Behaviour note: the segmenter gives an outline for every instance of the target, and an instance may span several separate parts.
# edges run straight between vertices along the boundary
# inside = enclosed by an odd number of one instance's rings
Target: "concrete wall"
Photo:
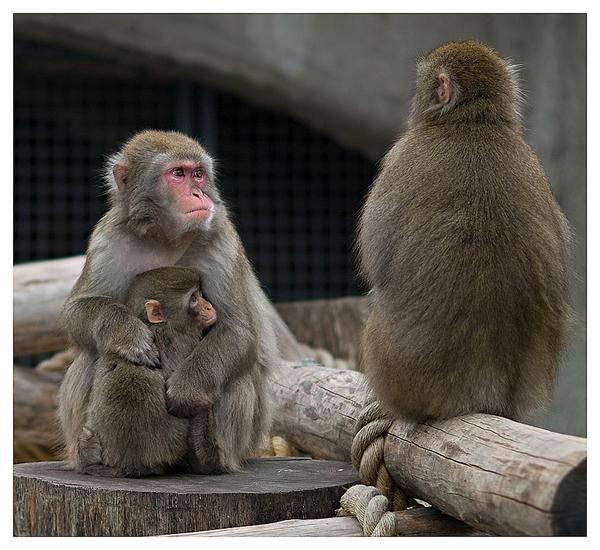
[[[555,399],[548,412],[534,422],[554,430],[584,435],[586,431],[586,353],[585,348],[586,282],[586,20],[584,15],[354,15],[305,14],[301,15],[85,15],[15,15],[15,31],[18,36],[47,40],[113,56],[116,63],[132,64],[169,76],[180,76],[211,83],[257,103],[289,113],[344,144],[358,149],[375,159],[380,157],[401,128],[407,113],[413,85],[414,59],[421,53],[449,39],[476,38],[491,44],[503,55],[524,66],[521,75],[527,100],[524,116],[529,140],[543,162],[558,198],[575,232],[573,298],[577,318]]]

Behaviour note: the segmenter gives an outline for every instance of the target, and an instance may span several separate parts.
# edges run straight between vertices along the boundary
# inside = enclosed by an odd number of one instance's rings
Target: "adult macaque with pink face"
[[[176,203],[179,209],[188,216],[204,219],[208,218],[213,208],[213,202],[204,192],[206,180],[206,175],[202,164],[194,161],[186,161],[180,162],[176,161],[167,164],[162,174],[162,180],[168,187],[175,198]]]
[[[83,370],[86,374],[75,377],[80,381],[62,392],[69,404],[61,419],[69,441],[75,441],[85,422],[86,406],[94,374],[93,365],[99,351],[104,356],[112,354],[145,368],[160,367],[159,356],[150,329],[123,305],[129,285],[137,274],[156,268],[176,265],[196,269],[200,274],[205,295],[219,313],[219,321],[199,344],[203,349],[196,364],[187,364],[168,378],[167,401],[171,414],[190,418],[210,406],[222,462],[225,470],[235,468],[256,450],[269,426],[269,411],[265,380],[269,369],[278,356],[278,345],[287,352],[286,358],[294,359],[293,337],[261,290],[216,186],[212,159],[195,140],[176,132],[144,131],[132,137],[117,154],[109,159],[106,172],[111,207],[99,222],[91,235],[83,271],[65,305],[64,315],[68,332],[81,353],[70,368]]]

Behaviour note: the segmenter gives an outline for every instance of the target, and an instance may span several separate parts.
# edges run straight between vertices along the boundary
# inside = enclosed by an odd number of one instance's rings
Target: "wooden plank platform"
[[[241,472],[219,476],[177,475],[150,477],[138,479],[107,478],[78,474],[68,470],[62,462],[45,462],[14,465],[14,536],[140,536],[192,532],[276,522],[291,519],[313,519],[333,516],[341,496],[347,488],[358,482],[357,475],[349,463],[286,457],[256,459],[249,462]]]

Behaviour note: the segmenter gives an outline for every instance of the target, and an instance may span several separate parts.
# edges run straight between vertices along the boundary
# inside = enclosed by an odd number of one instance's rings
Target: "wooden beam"
[[[385,442],[385,462],[394,479],[411,495],[431,503],[440,510],[481,530],[508,535],[543,535],[586,534],[586,439],[559,434],[489,415],[475,414],[442,421],[416,425],[401,421],[395,422]],[[366,381],[359,372],[286,364],[275,371],[273,381],[276,408],[274,432],[316,457],[348,460],[356,420],[368,399]]]
[[[358,521],[352,517],[332,517],[323,519],[301,520],[296,519],[268,524],[172,535],[170,536],[217,537],[229,536],[236,537],[363,537],[362,529]],[[396,536],[485,536],[487,535],[432,508],[415,508],[395,513],[396,519]]]

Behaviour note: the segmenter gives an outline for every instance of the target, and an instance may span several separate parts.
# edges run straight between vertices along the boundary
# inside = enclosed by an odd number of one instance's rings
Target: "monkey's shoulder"
[[[477,198],[491,198],[501,196],[504,202],[518,204],[524,200],[537,199],[539,203],[551,196],[550,187],[538,158],[519,133],[512,130],[483,129],[478,128],[467,131],[452,132],[436,130],[409,132],[399,140],[386,157],[374,186],[373,196],[378,196],[410,199],[411,195],[416,199],[431,200],[431,208],[439,204],[448,207],[453,203],[460,206],[461,200],[467,200],[470,204],[477,203]],[[450,204],[444,204],[444,198],[451,199]],[[410,206],[415,201],[405,203]]]

